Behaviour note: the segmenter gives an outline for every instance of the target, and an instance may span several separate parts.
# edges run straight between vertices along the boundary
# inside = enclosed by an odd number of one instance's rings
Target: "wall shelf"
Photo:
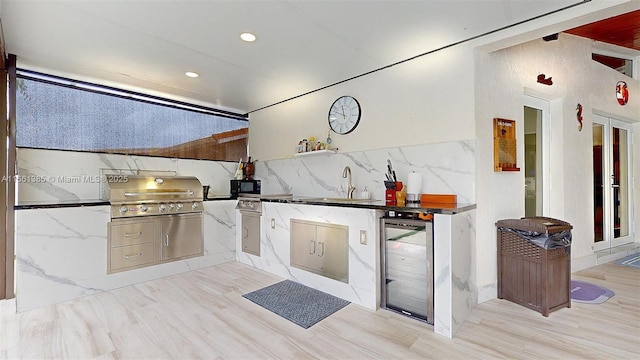
[[[328,149],[330,150],[318,150],[300,153],[295,153],[293,157],[295,158],[304,157],[311,157],[316,156],[329,155],[336,154],[337,150],[333,149]]]

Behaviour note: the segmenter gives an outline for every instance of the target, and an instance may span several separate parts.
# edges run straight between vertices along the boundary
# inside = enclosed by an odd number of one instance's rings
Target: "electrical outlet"
[[[271,228],[274,229],[275,229],[275,218],[272,218],[271,221]]]
[[[360,244],[365,245],[367,244],[367,231],[365,230],[360,230]]]

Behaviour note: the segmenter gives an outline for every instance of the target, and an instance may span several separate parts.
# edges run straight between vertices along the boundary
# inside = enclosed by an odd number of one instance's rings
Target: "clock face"
[[[350,96],[342,96],[335,101],[329,110],[328,120],[330,128],[335,132],[339,134],[347,134],[353,131],[358,125],[361,115],[361,110],[360,105],[356,99]]]

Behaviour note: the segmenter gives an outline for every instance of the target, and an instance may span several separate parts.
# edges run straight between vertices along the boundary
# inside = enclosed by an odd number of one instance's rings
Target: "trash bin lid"
[[[509,219],[499,220],[496,224],[497,227],[502,227],[521,230],[539,232],[537,233],[557,232],[572,229],[572,225],[564,221],[547,217],[524,217],[520,219]]]

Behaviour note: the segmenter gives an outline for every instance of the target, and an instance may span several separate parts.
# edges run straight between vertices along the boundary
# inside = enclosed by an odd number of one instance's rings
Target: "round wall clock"
[[[329,110],[328,119],[330,129],[339,134],[347,134],[353,131],[359,123],[361,115],[361,108],[359,102],[354,98],[350,96],[342,96],[333,102]]]

